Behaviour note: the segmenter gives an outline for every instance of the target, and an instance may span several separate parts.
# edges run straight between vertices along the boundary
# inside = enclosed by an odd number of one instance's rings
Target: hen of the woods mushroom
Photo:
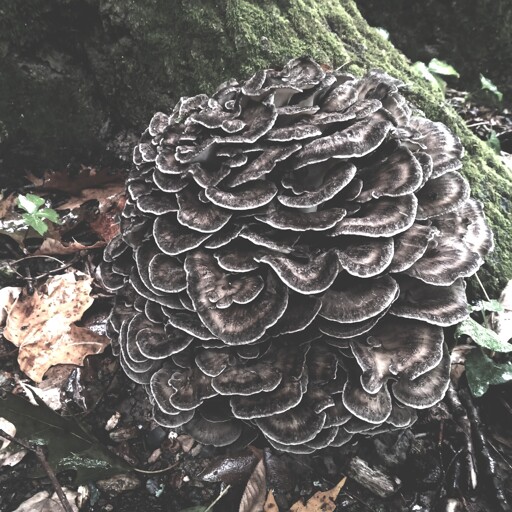
[[[127,176],[128,199],[121,220],[121,234],[108,245],[100,271],[104,286],[117,295],[107,328],[126,375],[146,388],[158,424],[184,431],[202,443],[218,446],[249,444],[260,432],[278,450],[303,453],[348,442],[357,432],[368,435],[412,425],[419,409],[431,407],[443,398],[449,382],[449,360],[442,330],[468,316],[464,280],[478,269],[493,243],[480,203],[469,197],[469,185],[460,173],[463,149],[459,140],[444,126],[414,113],[400,92],[403,83],[377,70],[359,79],[339,71],[326,71],[309,58],[291,60],[281,71],[261,70],[243,83],[229,79],[212,94],[181,98],[171,114],[156,113],[134,152],[135,169]]]

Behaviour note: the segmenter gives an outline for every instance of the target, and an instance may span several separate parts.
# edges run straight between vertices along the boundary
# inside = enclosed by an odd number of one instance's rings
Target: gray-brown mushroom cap
[[[261,337],[268,328],[277,322],[284,312],[287,305],[288,295],[286,287],[269,272],[265,286],[262,292],[258,294],[254,301],[248,304],[234,304],[225,310],[213,307],[209,296],[213,293],[219,293],[219,288],[226,286],[226,274],[218,266],[214,257],[206,252],[197,251],[188,255],[185,262],[185,269],[187,273],[188,288],[187,289],[198,316],[208,329],[227,344],[243,344],[255,341]]]
[[[464,280],[479,268],[494,243],[480,203],[470,198],[462,164],[463,147],[446,126],[418,116],[404,94],[405,84],[376,69],[359,78],[327,69],[305,57],[292,60],[281,69],[261,69],[244,82],[229,78],[210,96],[203,94],[181,98],[172,111],[155,113],[133,152],[134,166],[126,178],[127,198],[119,223],[121,233],[109,243],[98,271],[101,287],[116,296],[106,329],[122,369],[131,380],[145,386],[157,424],[188,434],[201,443],[238,448],[261,436],[277,450],[306,455],[328,447],[339,447],[353,439],[410,426],[417,417],[416,411],[441,401],[448,385],[450,365],[442,331],[468,316]]]
[[[404,378],[413,380],[427,372],[438,365],[442,358],[444,338],[442,328],[424,322],[388,317],[360,338],[354,338],[351,342],[351,348],[357,361],[363,372],[361,376],[361,383],[365,391],[369,393],[376,393],[392,378]]]

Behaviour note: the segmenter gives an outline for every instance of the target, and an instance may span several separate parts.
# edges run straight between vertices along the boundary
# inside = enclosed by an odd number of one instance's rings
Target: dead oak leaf
[[[336,508],[335,502],[339,493],[346,481],[346,476],[340,480],[336,486],[329,490],[324,492],[320,491],[316,493],[309,499],[305,505],[299,501],[291,507],[290,512],[334,512]]]
[[[18,360],[21,370],[35,382],[41,382],[46,371],[52,366],[59,364],[82,364],[86,356],[102,352],[109,342],[107,337],[93,332],[87,329],[74,324],[81,319],[83,313],[94,303],[90,293],[93,279],[80,272],[68,272],[64,274],[49,278],[45,284],[31,295],[25,292],[20,295],[9,310],[3,336],[19,348]]]
[[[59,240],[52,238],[45,238],[41,246],[33,253],[37,255],[62,255],[73,254],[85,250],[91,250],[105,247],[106,243],[105,241],[99,241],[87,246],[75,241],[65,243]]]
[[[240,505],[239,512],[261,512],[265,503],[266,493],[266,471],[263,458],[261,459],[256,466],[251,475],[248,481],[242,496]]]

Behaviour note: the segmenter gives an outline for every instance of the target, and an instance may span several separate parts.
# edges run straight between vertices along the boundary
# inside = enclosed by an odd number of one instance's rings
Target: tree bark
[[[17,169],[59,168],[81,164],[105,164],[123,159],[128,168],[133,143],[156,110],[169,111],[180,96],[212,91],[214,87],[230,77],[245,78],[258,68],[280,66],[295,56],[310,55],[323,64],[359,74],[370,68],[379,67],[410,84],[409,99],[430,118],[444,122],[461,138],[466,148],[463,172],[471,183],[474,196],[483,201],[496,239],[496,248],[481,273],[489,293],[495,296],[512,275],[512,214],[512,177],[487,146],[471,134],[460,117],[445,104],[441,95],[415,74],[406,58],[363,19],[352,0],[23,0],[2,0],[0,22],[0,146],[2,152],[0,178]]]

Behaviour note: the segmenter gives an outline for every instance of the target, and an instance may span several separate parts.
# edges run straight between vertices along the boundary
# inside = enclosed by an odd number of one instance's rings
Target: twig
[[[205,510],[204,512],[209,512],[213,507],[229,490],[231,486],[232,485],[228,485],[219,495]]]
[[[66,512],[73,512],[72,508],[53,470],[46,459],[44,452],[41,446],[36,446],[34,447],[18,439],[13,437],[0,428],[0,436],[34,453],[37,457],[49,479],[65,511]]]
[[[144,470],[139,468],[133,467],[132,470],[143,474],[158,474],[166,472],[170,470],[179,465],[181,461],[179,461],[165,468],[158,470]]]
[[[19,276],[23,279],[28,280],[30,284],[32,282],[49,276],[55,273],[63,271],[71,266],[79,259],[79,255],[75,254],[71,260],[67,263],[60,260],[59,259],[49,255],[35,255],[27,256],[18,260],[8,263],[9,267]],[[17,271],[14,266],[20,263],[22,263],[29,259],[35,259],[37,258],[41,258],[53,260],[61,264],[59,267],[48,271],[35,277],[27,277]]]
[[[456,421],[463,433],[466,441],[466,446],[467,450],[466,455],[466,462],[469,472],[469,476],[470,480],[469,484],[469,488],[474,490],[478,484],[474,450],[471,429],[471,424],[466,410],[462,404],[456,390],[451,382],[446,395],[446,397],[449,405],[452,410],[453,415]]]
[[[484,286],[477,273],[475,273],[475,277],[485,296],[487,301],[489,301],[491,300]]]
[[[489,121],[479,121],[481,122],[477,122],[465,125],[469,128],[477,127],[483,125],[488,125],[490,124]]]

